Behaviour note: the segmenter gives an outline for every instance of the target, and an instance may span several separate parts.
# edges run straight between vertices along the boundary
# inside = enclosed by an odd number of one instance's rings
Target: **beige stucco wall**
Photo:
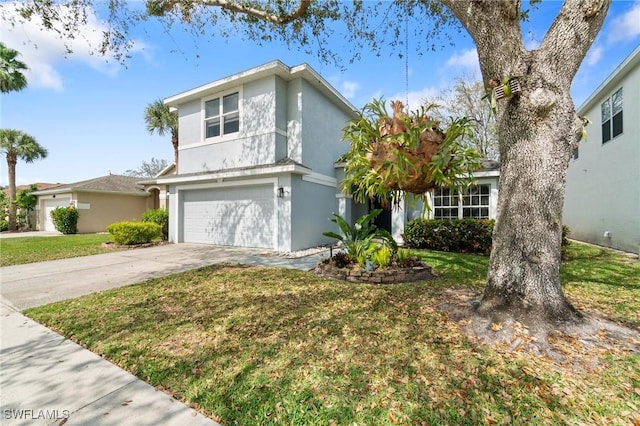
[[[131,221],[140,221],[144,212],[153,206],[148,204],[152,202],[150,194],[146,193],[146,196],[105,193],[73,193],[73,199],[77,201],[77,205],[79,213],[78,226],[78,233],[87,233],[104,232],[109,224],[120,221],[130,220]]]

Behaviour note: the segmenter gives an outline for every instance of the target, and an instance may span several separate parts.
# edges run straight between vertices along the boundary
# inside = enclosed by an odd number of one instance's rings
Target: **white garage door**
[[[261,185],[185,191],[183,198],[183,241],[187,242],[234,246],[273,248],[273,228],[275,224],[274,193],[273,185]]]
[[[52,199],[48,200],[44,200],[44,212],[45,216],[44,221],[44,231],[54,231],[56,230],[51,218],[50,213],[53,210],[58,207],[65,206],[69,206],[70,202],[70,199]]]

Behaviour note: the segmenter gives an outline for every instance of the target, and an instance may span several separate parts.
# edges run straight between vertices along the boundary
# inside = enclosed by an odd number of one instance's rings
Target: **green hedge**
[[[132,245],[148,243],[161,238],[162,236],[162,227],[156,223],[148,222],[138,222],[125,221],[114,223],[108,226],[107,230],[111,235],[114,242],[120,245]]]
[[[166,241],[168,238],[168,225],[169,215],[167,209],[156,209],[152,210],[149,210],[144,213],[142,217],[142,222],[150,222],[158,224],[162,227],[162,239]]]
[[[73,206],[69,206],[67,207],[58,207],[52,210],[50,213],[55,229],[60,232],[64,234],[77,234],[77,224],[79,216],[78,210]]]
[[[440,251],[488,254],[491,249],[494,221],[486,219],[452,219],[448,220],[440,219],[433,220],[417,219],[409,222],[405,228],[403,238],[406,245],[412,248],[436,250]]]

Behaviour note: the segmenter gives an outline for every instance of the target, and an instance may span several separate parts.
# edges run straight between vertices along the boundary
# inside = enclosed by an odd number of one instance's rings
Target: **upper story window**
[[[434,190],[434,219],[478,218],[477,219],[489,218],[490,194],[490,184],[482,184],[464,190],[460,196],[456,190],[452,191],[448,188],[444,187]]]
[[[623,132],[623,89],[621,88],[610,97],[604,101],[601,105],[602,133],[602,143],[605,143],[619,135]]]
[[[205,138],[213,138],[239,132],[239,92],[235,92],[230,94],[204,101],[205,119]]]

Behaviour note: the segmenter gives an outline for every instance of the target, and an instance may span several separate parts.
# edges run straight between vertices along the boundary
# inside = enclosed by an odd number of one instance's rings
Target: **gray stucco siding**
[[[292,251],[320,245],[328,244],[335,241],[322,235],[323,232],[332,230],[336,231],[336,226],[329,220],[334,212],[338,212],[338,204],[335,187],[328,186],[304,181],[301,176],[292,176],[291,228],[292,240]]]
[[[275,151],[276,151],[275,133],[259,135],[215,143],[206,144],[180,150],[180,173],[188,173],[214,171],[231,168],[246,167],[257,165],[274,163],[276,159]]]
[[[563,221],[571,230],[570,238],[636,253],[640,250],[640,171],[640,119],[640,69],[640,59],[636,56],[635,65],[626,68],[623,72],[613,76],[577,113],[585,115],[592,123],[586,127],[587,137],[579,146],[578,158],[571,160],[567,171],[566,188]],[[623,89],[622,109],[623,113],[623,132],[605,143],[602,143],[602,131],[601,104],[621,88]]]
[[[202,138],[202,129],[203,125],[202,121],[201,104],[201,100],[196,100],[180,105],[178,110],[179,120],[179,149],[191,145],[200,143]],[[184,165],[180,164],[181,168]]]
[[[276,99],[275,88],[276,84],[275,75],[257,81],[248,83],[237,89],[241,92],[240,111],[240,129],[238,133],[216,140],[204,140],[202,105],[204,100],[215,96],[210,96],[186,103],[179,106],[180,134],[180,173],[190,173],[217,170],[225,168],[245,167],[273,163],[279,159],[276,150],[281,155],[284,150],[281,143],[277,147],[276,138]]]
[[[320,94],[316,89],[307,82],[303,80],[302,85],[302,141],[303,145],[302,154],[302,162],[316,172],[333,177],[335,161],[349,149],[348,143],[341,141],[342,131],[350,119],[347,115],[328,99]]]
[[[302,129],[301,98],[302,94],[301,91],[302,79],[296,79],[289,82],[288,86],[286,108],[287,126],[286,130],[287,136],[287,157],[302,164]]]

